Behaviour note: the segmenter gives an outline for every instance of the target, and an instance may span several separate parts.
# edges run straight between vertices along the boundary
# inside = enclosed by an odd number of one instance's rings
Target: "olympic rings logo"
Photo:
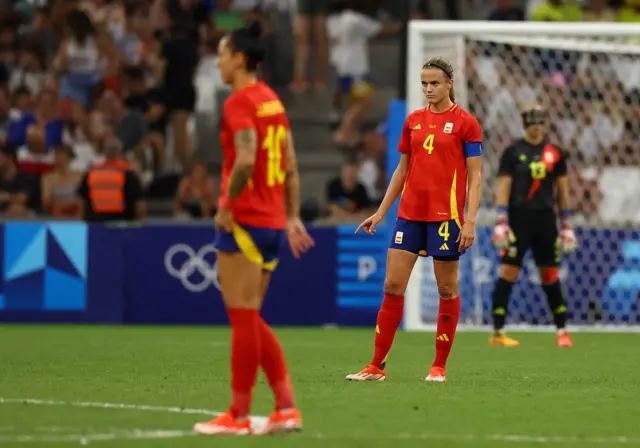
[[[199,293],[204,291],[212,285],[220,290],[217,267],[214,261],[213,265],[205,258],[216,252],[215,247],[211,244],[201,247],[197,252],[188,245],[184,244],[175,244],[168,249],[165,255],[164,260],[165,268],[168,274],[179,280],[184,288],[189,291],[195,293]],[[195,282],[191,280],[191,277],[196,271],[201,275],[202,279]],[[185,259],[178,266],[179,259]]]

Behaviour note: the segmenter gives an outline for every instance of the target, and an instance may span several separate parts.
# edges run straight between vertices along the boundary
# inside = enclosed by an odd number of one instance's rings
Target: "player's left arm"
[[[481,157],[482,151],[482,131],[479,124],[475,118],[470,117],[467,123],[467,127],[463,136],[463,149],[466,162],[468,184],[467,199],[467,214],[464,226],[458,237],[459,251],[462,252],[471,246],[475,239],[475,225],[480,204],[482,183],[482,161]]]
[[[286,135],[285,147],[286,163],[285,194],[285,205],[288,219],[296,219],[300,217],[300,184],[299,173],[297,163],[297,159],[291,131],[289,130]]]
[[[290,128],[286,135],[285,146],[286,167],[285,190],[285,203],[288,221],[287,228],[287,236],[290,248],[294,257],[298,258],[316,244],[305,228],[300,218],[300,184],[299,175],[295,150],[292,134]]]
[[[572,213],[570,198],[570,189],[566,156],[563,152],[562,155],[556,166],[556,185],[558,205],[559,206],[562,226],[559,236],[559,243],[563,252],[570,252],[576,249],[578,245],[577,238],[570,222]]]
[[[482,157],[482,130],[477,120],[473,117],[469,117],[467,123],[467,128],[463,139],[463,149],[466,162],[468,180],[467,203],[467,215],[466,219],[475,225],[480,204],[482,189]]]

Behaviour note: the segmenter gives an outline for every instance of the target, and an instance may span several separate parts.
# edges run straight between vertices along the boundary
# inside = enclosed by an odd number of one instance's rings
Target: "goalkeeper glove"
[[[569,220],[572,214],[570,210],[563,210],[561,214],[562,227],[557,240],[557,244],[563,253],[568,253],[573,251],[577,249],[578,243],[576,235],[570,224]]]
[[[508,224],[508,209],[501,205],[498,209],[498,219],[492,235],[492,242],[494,246],[499,249],[505,249],[507,248],[516,241],[515,236]]]

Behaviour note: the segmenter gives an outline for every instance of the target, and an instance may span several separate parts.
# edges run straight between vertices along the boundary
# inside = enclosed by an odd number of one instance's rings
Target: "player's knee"
[[[454,282],[443,282],[438,284],[438,289],[440,297],[446,299],[451,299],[457,296],[457,284]]]
[[[384,284],[384,290],[385,294],[396,295],[403,295],[407,285],[403,283],[392,277],[386,277]]]
[[[540,272],[541,278],[543,284],[551,284],[555,283],[559,281],[559,268],[555,267],[549,267],[545,268],[541,268]]]
[[[499,277],[504,280],[511,283],[515,283],[518,278],[520,270],[520,266],[501,264],[499,271]]]

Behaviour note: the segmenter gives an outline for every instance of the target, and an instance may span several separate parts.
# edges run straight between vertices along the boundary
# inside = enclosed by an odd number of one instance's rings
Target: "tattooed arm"
[[[299,218],[300,214],[300,183],[296,155],[291,132],[289,130],[286,137],[286,169],[285,192],[285,204],[288,218],[291,219]]]
[[[247,128],[236,132],[234,136],[234,144],[236,151],[236,159],[230,177],[227,193],[231,200],[235,200],[241,193],[247,185],[252,176],[254,167],[257,148],[257,137],[255,129]]]

